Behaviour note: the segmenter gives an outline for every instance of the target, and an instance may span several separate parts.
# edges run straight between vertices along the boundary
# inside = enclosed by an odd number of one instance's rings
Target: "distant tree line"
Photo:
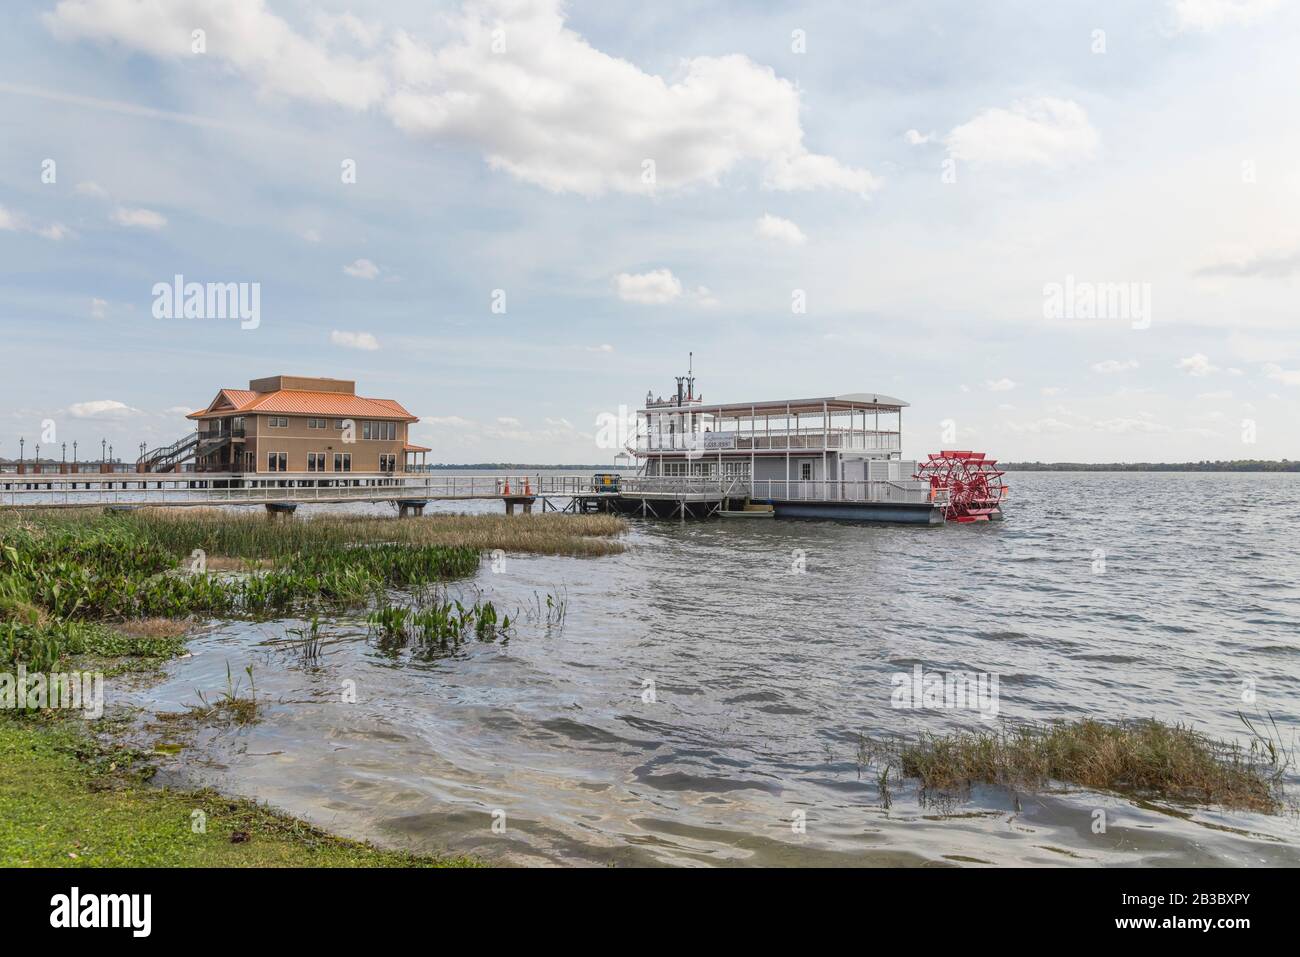
[[[1300,472],[1300,461],[1278,460],[1222,460],[1176,463],[1155,462],[1121,463],[1102,463],[1028,462],[1000,463],[1001,467],[1009,471],[1018,471],[1159,472]]]

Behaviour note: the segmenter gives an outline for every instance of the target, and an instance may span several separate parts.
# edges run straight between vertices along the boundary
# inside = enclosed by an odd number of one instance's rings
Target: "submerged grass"
[[[878,767],[878,780],[887,781],[890,771],[918,780],[927,792],[949,793],[982,783],[1032,789],[1058,782],[1094,789],[1167,799],[1173,801],[1275,813],[1283,808],[1282,782],[1291,760],[1275,727],[1266,733],[1242,716],[1251,733],[1249,747],[1213,739],[1188,727],[1151,720],[1111,723],[1092,720],[1026,725],[1007,729],[963,731],[945,735],[925,734],[916,739],[877,740],[863,737],[859,750],[859,763]]]
[[[153,766],[133,751],[103,746],[69,721],[16,721],[0,715],[0,861],[7,866],[298,867],[413,867],[480,866],[480,862],[464,857],[432,857],[379,849],[371,845],[334,837],[306,823],[249,801],[224,797],[211,790],[179,791],[148,785]]]

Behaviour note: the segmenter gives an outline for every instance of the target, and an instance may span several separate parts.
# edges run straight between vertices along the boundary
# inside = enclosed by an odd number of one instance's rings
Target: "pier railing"
[[[749,495],[749,480],[745,477],[723,476],[665,476],[661,477],[626,477],[621,479],[619,490],[621,495],[633,497],[642,496],[703,496],[723,498],[742,498]]]
[[[230,473],[53,473],[0,475],[0,507],[60,507],[110,505],[202,505],[371,501],[399,501],[592,496],[609,492],[595,486],[592,476],[566,475],[470,476],[402,473],[324,472]]]

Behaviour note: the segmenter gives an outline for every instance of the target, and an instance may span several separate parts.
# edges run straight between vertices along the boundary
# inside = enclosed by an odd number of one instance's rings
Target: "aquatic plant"
[[[247,665],[244,670],[249,682],[249,692],[247,697],[242,696],[242,679],[234,679],[229,662],[227,662],[227,687],[210,703],[203,691],[195,691],[201,704],[188,706],[189,716],[205,720],[223,719],[239,724],[248,724],[257,719],[258,709],[252,664]]]
[[[313,665],[319,662],[323,652],[323,640],[320,635],[320,625],[319,618],[313,615],[305,628],[286,629],[287,634],[296,636],[298,640],[290,645],[303,665]]]
[[[1246,721],[1254,736],[1249,746],[1216,740],[1183,725],[1170,725],[1152,719],[1114,723],[1088,720],[1021,725],[1004,729],[961,731],[950,734],[924,734],[915,739],[865,740],[859,752],[906,777],[917,779],[924,791],[941,793],[965,790],[977,782],[1021,788],[1040,788],[1054,782],[1191,803],[1210,804],[1274,813],[1283,805],[1282,783],[1291,758],[1278,739],[1262,735],[1256,726]]]
[[[492,602],[477,602],[467,607],[461,600],[436,594],[419,596],[416,604],[411,606],[395,605],[383,602],[368,615],[367,621],[381,648],[392,653],[413,645],[416,654],[427,657],[458,650],[470,636],[484,642],[508,639],[513,626],[509,615],[500,615]]]

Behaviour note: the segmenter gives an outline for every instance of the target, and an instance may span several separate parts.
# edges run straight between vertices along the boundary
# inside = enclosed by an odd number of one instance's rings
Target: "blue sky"
[[[738,401],[876,390],[906,398],[905,454],[968,446],[1008,459],[1108,461],[1300,457],[1300,329],[1295,296],[1300,266],[1300,96],[1295,76],[1300,10],[1277,0],[1152,0],[1148,2],[713,3],[383,2],[48,0],[10,5],[0,48],[0,318],[5,346],[0,457],[12,458],[52,420],[58,441],[128,450],[177,438],[217,388],[280,372],[356,378],[361,393],[399,399],[425,420],[414,432],[439,461],[609,461],[594,442],[597,416],[670,388],[692,349],[705,400]],[[179,273],[189,281],[260,284],[260,323],[153,317],[153,287]],[[1047,288],[1133,290],[1133,299],[1102,318],[1050,313]]]

